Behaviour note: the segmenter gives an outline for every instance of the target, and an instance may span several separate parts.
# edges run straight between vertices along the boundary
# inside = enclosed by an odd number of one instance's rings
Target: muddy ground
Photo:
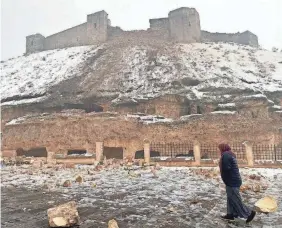
[[[19,168],[12,170],[6,167],[2,171],[2,196],[1,211],[2,215],[1,228],[8,228],[24,227],[29,228],[48,228],[47,209],[56,205],[73,200],[78,203],[78,208],[81,219],[80,228],[106,228],[108,220],[115,218],[121,228],[146,228],[153,227],[160,228],[164,227],[169,228],[197,227],[202,228],[213,227],[231,227],[218,217],[226,211],[226,202],[224,186],[217,178],[208,178],[196,175],[187,168],[163,168],[157,171],[158,178],[155,178],[149,170],[138,170],[128,175],[128,171],[122,169],[94,171],[88,167],[81,169],[72,169],[55,171],[51,170],[42,172],[37,170],[33,171],[33,174],[29,173],[29,168]],[[282,170],[241,169],[242,174],[246,179],[250,173],[260,173],[264,176],[260,182],[269,186],[267,190],[256,193],[249,191],[241,194],[247,205],[252,206],[259,199],[266,195],[273,195],[278,199],[279,205],[278,212],[267,215],[259,214],[250,227],[261,228],[282,227],[282,208],[281,204],[282,194]],[[73,180],[76,175],[82,175],[85,181],[81,184],[74,183],[68,188],[64,188],[61,183],[67,179]]]

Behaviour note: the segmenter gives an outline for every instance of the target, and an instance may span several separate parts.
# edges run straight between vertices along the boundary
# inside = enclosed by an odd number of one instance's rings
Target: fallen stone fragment
[[[75,168],[75,164],[73,163],[66,163],[65,166],[65,168]]]
[[[77,176],[75,181],[80,184],[83,182],[83,178],[81,176]]]
[[[253,191],[256,192],[260,192],[261,190],[261,186],[259,185],[254,185],[252,188]]]
[[[142,175],[139,173],[135,172],[131,170],[129,170],[128,173],[129,176],[132,177],[139,177]]]
[[[158,163],[157,162],[155,166],[156,170],[160,170],[161,168],[160,164]]]
[[[249,179],[254,180],[255,180],[256,176],[257,175],[253,174],[249,176]]]
[[[119,228],[118,224],[115,219],[113,219],[109,221],[108,224],[108,228]]]
[[[67,180],[63,183],[63,187],[70,187],[71,186],[71,182],[68,180]]]
[[[94,170],[97,171],[99,171],[103,169],[103,166],[99,165],[97,165]]]
[[[268,189],[268,185],[266,184],[265,184],[261,186],[262,190],[267,190]]]
[[[260,181],[261,180],[261,176],[257,176],[256,175],[255,180]]]
[[[189,202],[192,204],[196,204],[200,202],[199,199],[193,199]]]
[[[170,207],[166,210],[170,213],[176,212],[176,209],[174,207]]]
[[[87,170],[87,174],[90,175],[94,175],[95,173],[90,170]]]
[[[48,209],[47,212],[49,222],[49,226],[52,227],[70,227],[76,225],[78,225],[79,221],[79,215],[77,209],[76,202],[72,201],[67,203],[66,203],[53,208]]]
[[[42,161],[38,160],[33,160],[33,162],[31,163],[34,168],[42,168],[43,164]]]
[[[212,174],[210,173],[206,173],[204,176],[207,178],[212,178]]]
[[[278,208],[277,202],[274,198],[270,196],[267,196],[259,200],[255,203],[255,209],[260,212],[267,213],[272,212],[276,212]]]
[[[10,190],[15,190],[16,188],[13,184],[9,184],[6,188]],[[3,180],[2,181],[3,183]]]
[[[241,193],[242,192],[245,192],[251,188],[247,185],[242,185],[240,188]]]
[[[129,167],[132,167],[133,165],[133,163],[132,162],[128,162],[126,165]]]
[[[153,167],[151,167],[151,171],[153,175],[154,178],[158,178],[158,176],[155,168]]]

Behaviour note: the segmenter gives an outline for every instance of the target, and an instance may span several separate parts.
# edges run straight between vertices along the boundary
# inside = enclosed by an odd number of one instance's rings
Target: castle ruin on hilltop
[[[199,14],[196,9],[192,8],[183,7],[172,11],[170,11],[167,18],[150,19],[150,28],[146,30],[125,31],[118,27],[111,26],[111,22],[108,18],[108,14],[103,10],[89,15],[87,15],[87,22],[49,36],[45,37],[39,33],[32,35],[26,37],[26,53],[31,53],[54,49],[78,46],[98,44],[111,40],[119,39],[122,40],[154,40],[171,41],[183,43],[206,42],[231,42],[258,47],[258,40],[257,36],[249,31],[241,33],[228,34],[226,33],[212,33],[201,30],[200,19]]]

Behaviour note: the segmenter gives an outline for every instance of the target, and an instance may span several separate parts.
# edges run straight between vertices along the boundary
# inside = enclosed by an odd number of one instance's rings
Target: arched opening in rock
[[[198,104],[197,109],[197,114],[202,114],[202,110],[200,106]]]
[[[17,149],[16,150],[16,156],[23,156],[25,152],[23,149],[24,148],[19,148]]]
[[[144,150],[138,150],[140,151],[136,151],[135,154],[135,159],[144,159]],[[159,157],[161,156],[160,153],[161,152],[155,151],[150,151],[150,155],[151,159],[153,157]]]
[[[81,104],[73,103],[65,103],[62,107],[62,109],[76,109],[83,110],[87,113],[94,112],[103,112],[103,107],[94,103],[88,102],[86,102]]]
[[[121,147],[104,147],[103,154],[107,159],[113,159],[111,158],[118,159],[123,159],[123,148]]]
[[[78,149],[74,150],[68,150],[67,155],[73,155],[71,156],[78,155],[84,155],[88,152],[86,150],[82,149]]]
[[[17,156],[34,157],[47,157],[47,151],[46,147],[38,147],[36,148],[32,148],[28,150],[25,150],[21,148],[19,148],[16,150],[16,154]]]

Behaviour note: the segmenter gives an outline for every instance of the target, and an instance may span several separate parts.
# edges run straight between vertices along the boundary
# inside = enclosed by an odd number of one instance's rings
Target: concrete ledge
[[[71,163],[76,164],[89,165],[93,165],[96,160],[96,159],[92,157],[84,158],[86,157],[82,158],[74,157],[72,158],[57,158],[56,161],[57,164],[62,164]]]
[[[218,165],[216,164],[211,163],[207,163],[199,165],[197,165],[193,162],[181,161],[156,161],[160,166],[169,167],[218,167]],[[249,166],[246,164],[238,164],[239,166],[239,168],[282,168],[282,165],[280,164],[271,164],[259,165]]]

